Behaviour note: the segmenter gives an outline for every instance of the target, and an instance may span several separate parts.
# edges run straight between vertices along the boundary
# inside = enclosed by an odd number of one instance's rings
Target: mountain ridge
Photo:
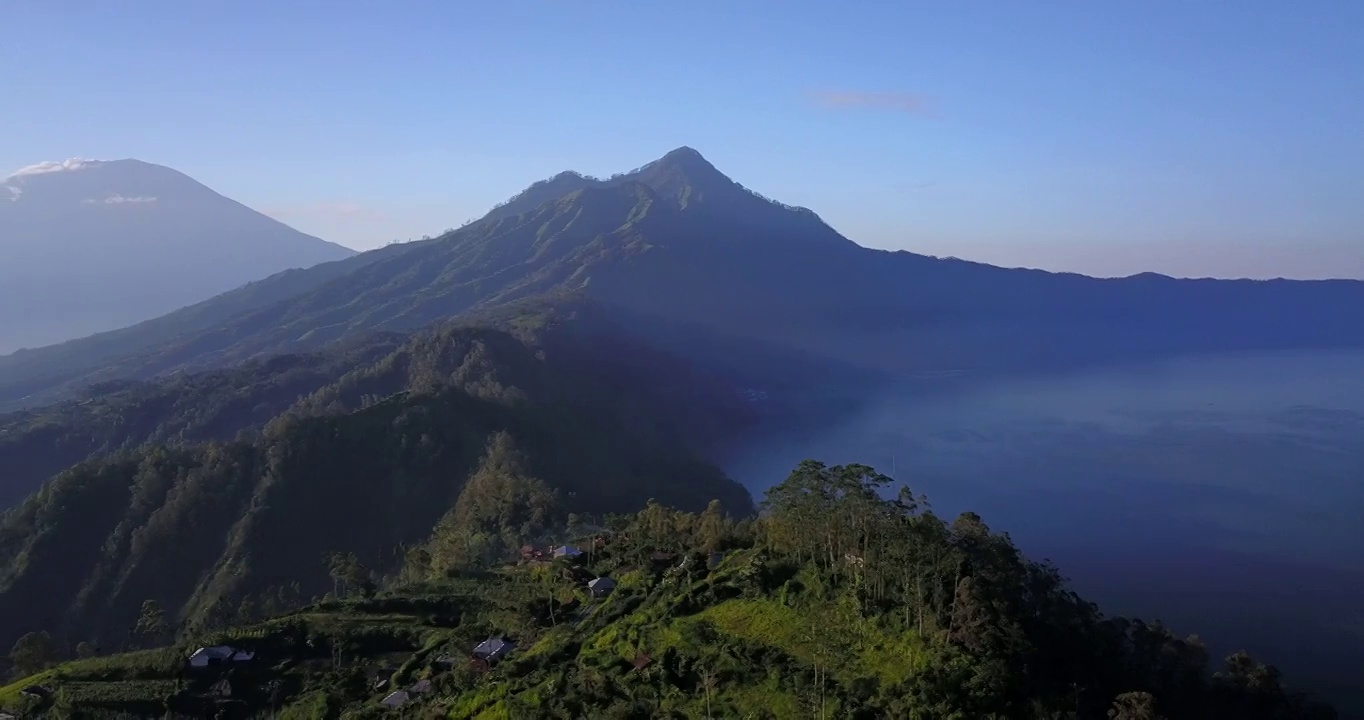
[[[331,265],[262,281],[268,292],[253,301],[238,290],[165,319],[161,330],[131,328],[110,345],[105,336],[0,359],[0,407],[9,409],[66,397],[89,381],[223,366],[259,355],[316,348],[368,330],[408,332],[454,316],[546,294],[579,292],[642,316],[695,325],[732,337],[751,335],[761,342],[878,372],[1008,368],[1101,362],[1153,354],[1364,343],[1364,282],[1332,282],[1103,279],[863,248],[835,231],[812,212],[766,199],[727,178],[691,148],[679,148],[639,169],[603,180],[567,172],[534,184],[474,223],[426,242],[380,249]]]
[[[713,497],[749,513],[752,498],[716,468],[725,443],[766,419],[835,413],[841,390],[857,403],[882,381],[925,369],[1006,372],[1200,351],[1364,342],[1364,283],[1186,281],[1145,276],[1105,280],[860,248],[808,211],[769,201],[729,180],[693,152],[677,151],[637,171],[603,181],[563,174],[528,189],[478,222],[436,238],[274,276],[138,327],[0,359],[0,405],[62,403],[0,418],[0,465],[17,468],[4,492],[42,487],[0,518],[0,642],[37,628],[95,641],[123,636],[149,598],[188,628],[199,628],[261,600],[326,593],[339,576],[319,558],[341,552],[385,573],[442,541],[448,554],[470,555],[483,545],[519,547],[522,537],[492,522],[470,529],[468,520],[539,512],[545,495],[560,493],[567,512],[635,511],[652,499],[697,510]],[[945,641],[980,645],[1009,635],[975,634],[992,598],[961,586],[961,567],[944,568],[937,610],[947,610]],[[843,583],[861,574],[844,549],[881,552],[862,539],[836,550],[798,531],[783,534]],[[865,491],[805,468],[779,498],[843,497],[860,509]],[[766,616],[807,591],[822,596],[826,581],[772,569]],[[987,536],[969,512],[953,545],[969,547]],[[666,525],[648,503],[644,533]],[[892,515],[919,502],[902,494]],[[914,564],[901,557],[882,566],[904,570]],[[792,507],[804,522],[822,512]],[[974,609],[958,617],[958,594]],[[906,610],[904,628],[924,629]],[[886,618],[898,617],[903,603],[890,603]],[[870,586],[849,584],[852,600]],[[924,598],[911,581],[906,597]]]

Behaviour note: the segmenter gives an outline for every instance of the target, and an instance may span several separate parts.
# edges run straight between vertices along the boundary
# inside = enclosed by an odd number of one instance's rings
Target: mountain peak
[[[672,198],[685,207],[690,201],[706,198],[712,200],[731,195],[736,191],[742,192],[740,186],[720,171],[693,148],[684,146],[671,151],[660,158],[642,167],[630,176],[647,185],[662,196]]]
[[[725,176],[698,151],[688,146],[682,146],[667,153],[656,161],[645,166],[645,168],[655,168],[680,169],[698,175],[712,174],[721,177],[729,182],[729,178]]]
[[[92,160],[74,158],[29,165],[0,181],[0,352],[39,346],[130,325],[279,272],[348,257],[353,252],[299,232],[227,198],[173,168],[135,160]],[[74,304],[69,300],[73,283],[100,302]]]
[[[689,146],[681,146],[663,155],[662,160],[687,161],[701,161],[709,163],[699,151]]]

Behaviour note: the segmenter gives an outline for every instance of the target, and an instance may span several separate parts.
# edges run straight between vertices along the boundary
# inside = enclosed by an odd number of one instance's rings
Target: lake
[[[917,378],[883,389],[857,413],[808,434],[756,442],[726,468],[756,496],[807,456],[831,463],[864,462],[927,494],[937,514],[949,519],[965,509],[978,512],[993,529],[1007,532],[1031,558],[1052,558],[1080,593],[1107,612],[1161,620],[1180,634],[1197,633],[1209,644],[1215,660],[1239,648],[1283,669],[1286,682],[1364,714],[1364,387],[1364,352],[1316,352],[1191,358],[1063,375],[1019,378]]]

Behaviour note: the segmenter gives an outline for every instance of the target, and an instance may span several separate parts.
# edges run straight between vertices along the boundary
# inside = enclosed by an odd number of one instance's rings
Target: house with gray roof
[[[473,655],[488,662],[492,662],[500,659],[510,652],[514,647],[514,643],[510,640],[504,637],[495,637],[484,641],[474,648]]]
[[[603,576],[594,579],[588,582],[589,591],[592,596],[598,598],[610,595],[614,590],[617,584],[612,578]]]

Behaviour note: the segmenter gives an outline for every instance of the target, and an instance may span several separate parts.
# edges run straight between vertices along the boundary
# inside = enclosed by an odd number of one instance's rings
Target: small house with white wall
[[[474,648],[473,655],[488,662],[492,662],[500,659],[513,649],[514,643],[510,640],[504,637],[497,637],[486,640]]]
[[[188,660],[190,667],[202,668],[225,663],[245,662],[254,659],[254,653],[224,645],[222,646],[201,647],[189,656]]]
[[[410,696],[408,692],[403,690],[399,690],[390,694],[381,700],[381,705],[393,709],[399,708],[410,700]]]

